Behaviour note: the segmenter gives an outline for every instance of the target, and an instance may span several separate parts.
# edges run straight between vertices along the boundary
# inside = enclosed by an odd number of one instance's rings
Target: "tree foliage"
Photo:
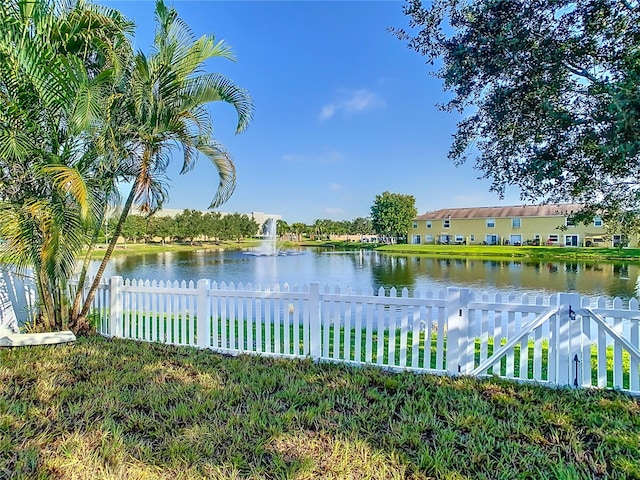
[[[45,329],[60,328],[68,313],[70,318],[69,327],[77,331],[88,328],[87,316],[105,268],[120,233],[133,204],[146,213],[160,207],[167,196],[165,173],[174,147],[182,150],[182,172],[189,171],[200,154],[212,161],[220,179],[211,207],[218,206],[229,198],[235,186],[235,168],[230,156],[214,138],[211,116],[206,106],[214,101],[230,104],[238,114],[237,133],[245,129],[252,118],[253,104],[248,93],[220,74],[204,72],[206,63],[213,58],[234,59],[228,44],[207,35],[196,38],[174,9],[157,0],[155,10],[157,27],[152,54],[134,53],[129,35],[134,25],[115,10],[79,0],[7,0],[0,3],[0,233],[6,241],[0,259],[21,267],[31,267],[36,277],[42,325]],[[123,182],[132,185],[117,222],[108,226],[111,239],[86,297],[84,285],[90,257],[87,252],[73,303],[69,313],[64,297],[83,245],[92,249],[106,225],[107,207],[120,203],[117,186]]]
[[[65,306],[68,279],[73,274],[79,252],[98,233],[102,222],[99,214],[109,197],[109,189],[104,189],[104,171],[99,167],[94,149],[97,129],[111,85],[120,78],[122,61],[130,53],[131,47],[127,35],[133,26],[116,11],[79,1],[56,2],[52,0],[8,0],[0,3],[0,233],[6,242],[0,252],[2,260],[21,268],[30,268],[35,278],[39,304],[36,327],[47,329],[59,327],[67,317]]]
[[[586,215],[619,216],[619,212],[636,208],[640,195],[640,3],[632,0],[435,0],[424,4],[419,0],[407,0],[403,9],[410,18],[411,33],[396,29],[396,34],[427,59],[429,65],[442,65],[434,72],[453,97],[440,108],[464,115],[458,125],[448,157],[458,164],[472,158],[485,178],[492,179],[492,189],[502,196],[509,185],[519,187],[523,200],[556,202],[567,201],[584,203]]]
[[[417,214],[414,196],[385,191],[384,193],[377,195],[371,208],[371,220],[374,231],[379,235],[390,237],[393,239],[405,239],[412,222]]]
[[[167,196],[165,173],[172,158],[171,151],[177,147],[182,151],[182,174],[191,170],[199,156],[207,157],[214,165],[219,175],[218,187],[210,208],[218,207],[229,198],[235,187],[235,167],[229,154],[213,137],[213,124],[207,105],[214,102],[224,102],[234,107],[238,117],[236,132],[240,133],[246,129],[253,116],[253,102],[247,91],[234,84],[231,80],[218,73],[204,73],[205,64],[212,59],[234,59],[231,49],[224,41],[216,41],[212,34],[197,38],[173,8],[167,8],[163,0],[156,0],[156,32],[152,53],[148,56],[141,52],[129,59],[127,74],[112,97],[101,134],[106,156],[115,160],[114,167],[122,171],[122,179],[131,182],[131,188],[115,228],[115,234],[107,249],[81,308],[75,301],[71,316],[82,320],[86,318],[120,231],[132,205],[136,204],[142,212],[152,212],[161,207]]]

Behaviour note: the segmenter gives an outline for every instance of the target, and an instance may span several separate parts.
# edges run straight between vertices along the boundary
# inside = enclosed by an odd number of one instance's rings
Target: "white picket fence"
[[[375,292],[371,289],[357,290],[322,287],[317,282],[302,287],[278,286],[255,288],[250,285],[217,283],[204,280],[190,283],[124,280],[116,275],[102,285],[93,305],[99,333],[108,336],[205,348],[228,354],[249,354],[373,365],[391,369],[458,375],[495,375],[506,378],[547,384],[620,389],[632,393],[640,393],[640,313],[637,300],[632,299],[625,308],[621,300],[592,299],[575,294],[544,296],[475,294],[472,290],[455,288],[409,296],[407,289]]]

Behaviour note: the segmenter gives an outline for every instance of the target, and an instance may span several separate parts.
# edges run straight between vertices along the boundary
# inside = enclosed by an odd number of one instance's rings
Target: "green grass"
[[[134,243],[118,244],[114,250],[111,256],[120,256],[150,254],[154,254],[168,252],[187,252],[207,250],[235,250],[254,247],[260,244],[260,240],[245,240],[240,243],[236,241],[208,242],[197,242],[192,245],[185,243],[165,243],[164,245],[160,243]],[[104,255],[107,246],[103,244],[96,248],[92,252],[92,258],[97,259],[101,259]]]
[[[229,357],[194,349],[128,341],[80,338],[75,345],[0,349],[0,478],[111,479],[431,479],[549,479],[640,478],[640,401],[614,391],[551,389],[502,381],[388,373],[375,369],[245,356]]]
[[[532,246],[492,246],[470,245],[429,245],[396,244],[392,245],[382,245],[375,249],[386,253],[394,253],[413,254],[433,256],[444,256],[450,258],[471,258],[494,259],[515,258],[569,260],[577,260],[594,261],[598,260],[615,261],[631,261],[640,262],[640,248],[627,248],[623,249],[611,248],[591,248]]]
[[[215,321],[211,318],[210,323],[211,332],[217,327],[217,342],[211,342],[218,348],[240,349],[265,353],[304,355],[302,324],[298,326],[297,334],[291,321],[287,329],[283,323],[279,321],[277,329],[273,318],[267,331],[266,323],[261,323],[258,334],[258,324],[250,323],[251,335],[246,321],[234,321],[232,330],[230,322]],[[358,358],[356,351],[358,337],[356,329],[350,329],[348,351],[345,355],[345,342],[347,337],[342,326],[337,333],[333,324],[328,329],[328,334],[324,334],[324,327],[321,327],[321,338],[329,338],[328,350],[322,348],[320,356],[362,363],[390,365],[389,343],[393,337],[393,366],[412,367],[414,351],[413,346],[413,331],[407,331],[406,352],[406,363],[401,365],[401,329],[390,332],[384,329],[382,338],[383,346],[382,356],[378,356],[378,346],[379,336],[377,331],[372,332],[371,359],[367,359],[366,340],[366,330],[362,330],[360,336],[360,353]],[[155,341],[160,340],[168,343],[187,344],[191,335],[197,344],[197,321],[187,319],[186,326],[182,322],[166,315],[162,316],[163,330],[159,326],[159,319],[154,318],[151,330],[149,326],[150,318],[143,314],[138,315],[134,313],[124,324],[129,326],[129,330],[123,332],[126,336]],[[436,333],[419,331],[416,368],[438,370],[446,369],[444,362],[446,355],[446,335],[442,342],[442,361],[438,357],[438,337]],[[610,345],[606,349],[607,379],[606,386],[611,389],[614,385],[614,347]],[[622,350],[623,388],[629,390],[631,369],[629,352]],[[548,381],[548,341],[544,339],[541,346],[542,361],[540,367],[541,376],[538,380]],[[534,379],[534,341],[530,340],[527,345],[527,354],[526,379]],[[591,386],[598,386],[598,351],[595,345],[591,347]],[[512,351],[513,369],[509,376],[521,379],[520,370],[521,359],[520,354],[521,345],[517,344]],[[490,375],[507,376],[507,356],[502,356],[495,368],[491,367],[486,371]],[[476,338],[474,346],[474,367],[481,363],[481,340]],[[491,356],[495,348],[493,339],[489,337],[486,349],[486,356]],[[192,321],[195,327],[193,333],[189,331]],[[506,340],[502,339],[501,345],[506,344]],[[337,343],[339,352],[334,351]],[[268,336],[271,341],[267,344]],[[230,343],[233,337],[234,343]]]

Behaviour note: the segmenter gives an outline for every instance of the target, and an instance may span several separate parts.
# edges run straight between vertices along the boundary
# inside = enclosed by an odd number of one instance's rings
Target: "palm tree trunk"
[[[97,242],[100,228],[98,226],[95,230],[83,262],[82,269],[79,278],[73,304],[71,309],[70,316],[73,320],[76,318],[79,310],[82,298],[82,295],[91,258],[91,253]]]
[[[42,271],[42,267],[40,267],[35,271],[36,279],[36,283],[38,292],[38,296],[42,305],[40,313],[41,315],[42,326],[45,331],[52,331],[52,319],[54,319],[54,306],[48,286],[48,282],[45,281],[46,273]]]
[[[125,220],[129,212],[134,199],[137,188],[137,182],[134,182],[114,230],[113,235],[102,260],[83,305],[82,309],[78,315],[72,318],[72,323],[75,328],[80,328],[84,333],[84,329],[89,327],[86,321],[86,316],[88,313],[96,293],[107,264],[114,249],[121,232]]]

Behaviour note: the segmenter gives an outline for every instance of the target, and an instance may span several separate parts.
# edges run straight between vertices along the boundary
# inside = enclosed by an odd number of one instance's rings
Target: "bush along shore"
[[[74,345],[0,349],[0,478],[113,479],[356,479],[640,479],[640,401],[616,391],[556,389],[497,380],[396,373],[302,360],[280,360],[251,356],[227,357],[204,350],[95,337],[79,339]]]

